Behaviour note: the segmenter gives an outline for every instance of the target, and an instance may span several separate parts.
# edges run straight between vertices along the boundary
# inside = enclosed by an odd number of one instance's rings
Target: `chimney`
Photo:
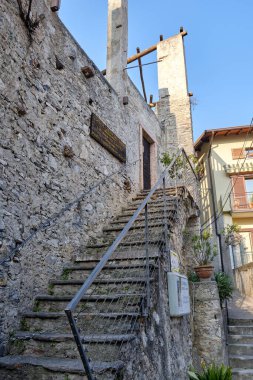
[[[107,61],[106,78],[118,94],[123,102],[123,98],[127,96],[127,73],[125,69],[127,65],[128,47],[128,0],[108,0],[108,24],[107,47]]]

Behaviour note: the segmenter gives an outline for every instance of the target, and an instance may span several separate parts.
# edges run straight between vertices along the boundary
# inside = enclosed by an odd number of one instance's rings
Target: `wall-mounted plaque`
[[[102,146],[106,149],[113,155],[122,162],[126,163],[126,146],[108,127],[94,114],[93,113],[91,117],[90,136],[93,138]]]
[[[169,305],[170,309],[170,315],[176,317],[185,315],[190,314],[190,306],[189,287],[188,280],[186,276],[181,275],[177,273],[171,273],[171,272],[167,274],[168,278]]]

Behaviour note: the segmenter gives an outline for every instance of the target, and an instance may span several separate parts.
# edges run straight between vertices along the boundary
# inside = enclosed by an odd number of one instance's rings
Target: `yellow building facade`
[[[202,230],[207,229],[211,229],[213,234],[217,236],[217,241],[221,254],[221,259],[220,264],[222,269],[228,270],[253,261],[253,141],[253,126],[240,126],[221,129],[206,130],[197,140],[195,144],[195,151],[198,158],[198,163],[200,168],[201,198],[201,220]],[[235,255],[224,245],[224,237],[222,232],[225,227],[234,224],[239,225],[242,238],[241,250]]]

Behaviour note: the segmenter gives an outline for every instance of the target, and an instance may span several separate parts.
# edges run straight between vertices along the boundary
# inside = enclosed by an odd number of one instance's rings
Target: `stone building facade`
[[[188,94],[182,33],[158,44],[158,59],[163,61],[158,66],[159,88],[160,97],[155,112],[148,106],[124,70],[127,63],[127,0],[110,0],[108,16],[108,43],[107,74],[105,78],[63,25],[56,13],[51,12],[49,0],[33,0],[30,17],[33,29],[31,34],[21,14],[16,0],[2,0],[0,4],[0,69],[0,111],[2,123],[0,133],[0,332],[0,355],[4,355],[8,347],[9,334],[18,328],[21,314],[32,306],[32,300],[38,292],[46,293],[49,279],[58,276],[66,265],[84,254],[86,243],[96,237],[134,194],[143,189],[143,137],[148,141],[150,148],[150,186],[155,183],[163,169],[159,159],[163,152],[183,146],[189,154],[193,148],[190,103]],[[118,141],[121,148],[126,150],[126,158],[106,149],[104,141],[98,142],[91,133],[92,120],[95,116],[113,141]],[[21,1],[25,15],[27,11],[27,2]],[[186,355],[190,359],[190,345]],[[180,86],[175,85],[174,80],[179,81]],[[190,326],[187,320],[185,330]],[[175,329],[180,328],[175,321]]]

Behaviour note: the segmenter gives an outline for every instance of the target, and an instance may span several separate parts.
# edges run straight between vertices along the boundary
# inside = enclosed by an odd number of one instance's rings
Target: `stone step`
[[[131,265],[145,263],[146,259],[146,251],[145,247],[141,246],[139,247],[134,247],[134,249],[128,248],[126,250],[118,251],[114,252],[110,260],[108,260],[108,265],[113,264],[118,265],[119,263],[124,264],[133,264]],[[96,265],[100,261],[102,256],[105,254],[106,250],[104,249],[92,254],[87,254],[83,253],[75,259],[75,265],[83,265],[87,263]],[[149,249],[149,257],[153,262],[157,261],[161,254],[161,253],[156,246],[152,247],[152,245]]]
[[[139,313],[143,301],[146,295],[142,293],[138,293],[136,294],[120,294],[98,295],[92,295],[84,296],[79,303],[76,310],[78,312],[81,310],[86,313],[103,312],[109,313],[110,312],[135,312]],[[64,311],[68,304],[73,298],[71,295],[63,296],[40,295],[35,298],[35,303],[33,311],[37,312],[41,311],[48,312],[55,312]]]
[[[164,209],[164,201],[162,198],[159,200],[148,203],[148,209],[151,210],[157,210],[163,211]],[[127,206],[122,208],[122,212],[128,211],[136,211],[140,205],[142,203],[138,201],[135,201],[133,202]],[[177,205],[180,201],[180,199],[178,198],[168,199],[167,197],[166,202],[166,207],[177,206]]]
[[[157,217],[163,217],[164,213],[164,208],[163,206],[161,207],[152,207],[148,209],[149,219],[151,219]],[[116,220],[124,219],[128,222],[131,217],[133,216],[134,212],[134,210],[136,209],[132,210],[123,209],[120,215],[116,217],[113,221],[118,221]],[[166,212],[168,216],[173,215],[177,212],[177,208],[176,205],[172,204],[170,205],[166,205]],[[136,220],[144,220],[145,214],[145,210],[141,211],[141,212]]]
[[[253,327],[253,319],[233,319],[229,318],[228,321],[228,325],[234,326],[239,325],[239,326],[246,325],[252,325]]]
[[[104,232],[119,231],[123,230],[124,226],[125,228],[125,223],[118,223],[114,222],[116,223],[111,223],[110,226],[103,229]],[[157,222],[148,223],[149,233],[152,234],[152,231],[155,227],[155,229],[158,227],[164,227],[164,218],[161,218],[156,221]],[[145,231],[145,223],[137,221],[139,222],[135,223],[129,231],[128,234],[133,231],[136,230],[143,230],[144,233]],[[167,222],[169,226],[172,222],[173,221],[169,220]]]
[[[142,292],[145,292],[146,285],[147,283],[146,278],[139,278],[135,277],[131,278],[130,277],[124,278],[111,278],[109,279],[103,278],[103,273],[101,273],[96,281],[95,280],[88,290],[86,294],[93,294],[95,290],[97,295],[102,294],[110,294],[119,292],[122,294],[134,294]],[[49,295],[70,295],[74,296],[81,287],[85,281],[82,280],[51,280],[49,286]],[[150,282],[154,281],[151,277]]]
[[[10,354],[13,355],[38,356],[57,357],[62,358],[77,359],[80,357],[73,335],[64,333],[39,333],[23,332],[21,331],[16,333],[12,339],[13,341],[10,348]],[[135,334],[94,334],[90,335],[81,335],[82,343],[87,351],[87,355],[91,360],[98,361],[116,361],[120,356],[120,349],[126,344],[132,341],[136,338]]]
[[[231,342],[228,346],[229,354],[234,355],[253,355],[253,344],[241,343],[235,343],[231,344]]]
[[[229,334],[242,335],[253,335],[253,325],[239,325],[233,326],[229,325],[228,328]]]
[[[251,355],[229,355],[229,365],[233,368],[252,369],[253,365],[253,356]]]
[[[104,278],[109,278],[113,275],[113,278],[124,278],[130,275],[133,277],[141,277],[145,276],[146,268],[146,264],[144,263],[130,265],[132,264],[127,264],[110,265],[106,265],[103,269],[103,274]],[[62,279],[68,280],[73,279],[85,280],[87,277],[95,267],[96,265],[88,263],[84,265],[77,266],[72,266],[66,267],[61,276],[61,280]],[[149,265],[150,271],[156,270],[157,265],[151,262]]]
[[[146,259],[146,250],[144,244],[133,247],[131,245],[126,246],[120,245],[113,253],[108,263],[115,263],[130,261],[134,264],[142,262]],[[76,258],[75,263],[85,262],[89,262],[97,260],[100,261],[102,257],[106,252],[109,249],[110,245],[104,243],[102,244],[94,244],[95,245],[90,245],[90,248],[86,248],[84,252],[79,254]],[[162,249],[158,249],[157,244],[152,244],[154,245],[149,244],[149,255],[150,259],[154,259],[160,256]]]
[[[183,187],[178,187],[177,189],[175,188],[166,188],[165,190],[161,188],[161,189],[156,190],[153,196],[163,195],[165,191],[166,196],[167,195],[178,195],[183,193],[184,191]],[[144,198],[149,194],[150,190],[143,190],[143,191],[137,194],[133,199],[133,200],[137,198]]]
[[[243,335],[229,334],[228,337],[228,342],[232,344],[234,343],[235,344],[253,344],[253,335]]]
[[[36,379],[43,380],[87,380],[83,366],[83,365],[80,359],[74,359],[37,356],[6,356],[0,358],[0,364],[1,380],[32,380]],[[116,361],[114,362],[93,362],[92,367],[94,374],[98,380],[110,380],[123,369],[124,365],[123,361]]]
[[[164,192],[157,192],[159,193],[154,193],[150,199],[148,204],[152,204],[158,201],[163,201],[164,194],[162,193]],[[145,200],[148,194],[140,194],[134,197],[133,197],[130,203],[131,204],[141,204],[143,200]],[[182,195],[181,192],[178,192],[178,194],[170,192],[166,192],[165,194],[166,198],[166,201],[170,200],[179,199],[180,196]]]
[[[253,369],[245,369],[235,368],[232,370],[233,380],[252,380],[253,378]]]
[[[164,225],[164,216],[163,211],[162,213],[156,214],[152,214],[152,216],[148,218],[148,225],[151,229],[153,226],[157,226]],[[120,217],[111,222],[109,226],[104,228],[103,231],[106,232],[112,228],[117,227],[121,227],[122,230],[128,222],[130,218],[123,216]],[[142,217],[137,219],[133,226],[129,231],[139,228],[145,228],[145,218],[144,216]],[[175,214],[175,212],[168,212],[167,215],[167,223],[171,223],[174,218]]]
[[[146,244],[145,241],[145,239],[139,240],[135,240],[127,241],[125,238],[120,244],[121,247],[129,247],[133,246],[140,247]],[[108,249],[112,244],[114,241],[115,240],[110,240],[112,241],[95,243],[91,245],[87,245],[87,248],[95,249],[100,248]],[[149,239],[148,244],[149,242],[149,246],[159,246],[162,244],[164,244],[164,241],[161,233],[161,236],[158,236],[154,239]]]
[[[141,317],[140,313],[129,313],[79,313],[77,321],[78,327],[87,334],[90,334],[94,332],[94,324],[96,327],[96,333],[103,334],[124,334],[136,331],[139,327],[139,320]],[[37,332],[49,332],[49,331],[70,333],[70,326],[66,314],[63,312],[30,312],[22,315],[21,327],[22,331]]]

